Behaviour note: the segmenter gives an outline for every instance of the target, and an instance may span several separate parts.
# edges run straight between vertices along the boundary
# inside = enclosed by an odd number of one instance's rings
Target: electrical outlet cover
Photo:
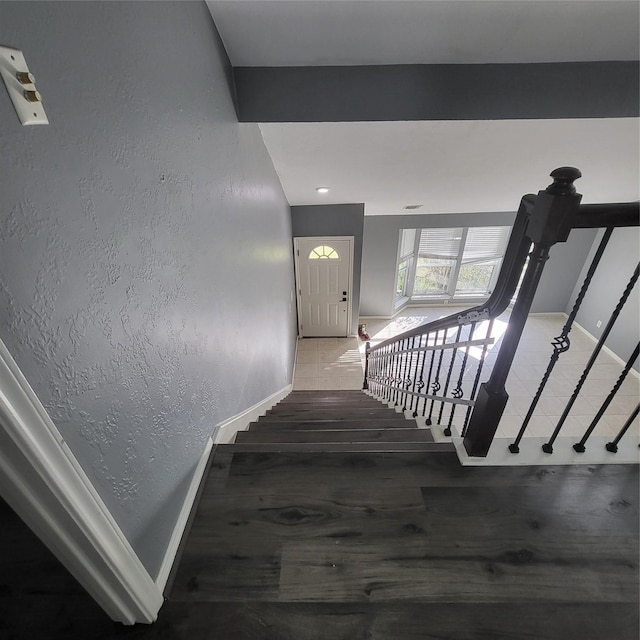
[[[21,51],[8,47],[0,46],[0,72],[21,123],[25,125],[49,124],[42,102],[29,102],[24,95],[25,90],[36,91],[35,84],[21,84],[16,77],[16,72],[29,72],[24,56]]]

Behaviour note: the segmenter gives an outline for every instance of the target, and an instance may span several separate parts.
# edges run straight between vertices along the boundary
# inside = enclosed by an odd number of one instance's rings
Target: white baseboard
[[[205,448],[196,467],[187,493],[177,520],[171,537],[159,572],[155,582],[160,592],[164,591],[172,568],[193,507],[200,486],[203,480],[207,465],[213,446],[213,439],[209,437],[206,443]]]
[[[299,341],[299,338],[296,339],[294,358],[293,361],[293,366],[292,370],[291,379],[292,382],[291,385],[293,389],[293,382],[295,379],[296,370],[297,364],[297,357]]]
[[[390,320],[395,316],[359,316],[359,324],[365,323],[369,321],[376,320]],[[396,315],[398,314],[393,314]]]
[[[163,602],[162,595],[131,546],[2,341],[0,339],[0,494],[113,620],[126,624],[153,623]]]
[[[565,312],[561,312],[557,311],[558,312],[532,312],[528,314],[528,316],[535,317],[553,317],[558,316],[562,317],[567,320],[568,316]]]
[[[290,393],[293,385],[289,384],[284,388],[239,414],[219,424],[214,431],[213,444],[227,444],[232,443],[237,432],[246,430],[251,422],[253,422]]]
[[[601,350],[608,355],[624,368],[626,366],[626,362],[608,347],[604,344]],[[598,339],[581,325],[574,321],[573,326],[581,331],[581,332],[595,343],[597,343]],[[631,368],[629,373],[638,379],[640,379],[640,372],[636,371],[635,369]]]

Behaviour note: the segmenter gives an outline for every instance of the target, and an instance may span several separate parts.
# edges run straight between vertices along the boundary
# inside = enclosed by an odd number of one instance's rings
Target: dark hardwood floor
[[[125,628],[108,620],[5,504],[0,505],[2,554],[0,562],[0,639],[7,640],[141,638],[178,640],[574,640],[638,640],[638,466],[461,467],[452,451],[305,451],[279,450],[276,436],[264,449],[246,450],[251,444],[218,446],[167,602],[154,625]],[[332,431],[327,413],[340,405],[324,397],[322,430]],[[352,424],[358,409],[353,402],[344,414]],[[311,419],[304,418],[305,432],[314,431]]]

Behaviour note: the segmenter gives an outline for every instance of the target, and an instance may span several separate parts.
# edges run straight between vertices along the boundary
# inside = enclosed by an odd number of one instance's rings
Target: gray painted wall
[[[215,426],[290,384],[296,333],[290,211],[257,125],[238,124],[228,83],[231,69],[204,2],[40,3],[0,2],[0,43],[22,49],[38,84],[51,125],[43,127],[21,127],[4,87],[0,89],[0,335],[52,417],[70,447],[152,576],[156,576],[194,469]]]
[[[364,226],[364,247],[362,265],[362,283],[360,312],[362,316],[374,316],[391,317],[395,311],[395,289],[399,235],[401,228],[438,228],[474,226],[512,225],[515,218],[514,212],[494,213],[449,214],[438,215],[366,216]]]
[[[640,236],[637,228],[622,228],[614,231],[575,320],[594,336],[599,339],[630,278],[640,258]],[[626,362],[638,341],[640,332],[640,305],[637,282],[627,302],[605,344],[615,353]],[[597,234],[566,310],[569,314],[604,232],[602,229]],[[639,370],[639,361],[635,362],[635,369]],[[596,326],[598,321],[602,322],[601,328]]]
[[[291,206],[292,233],[293,237],[336,236],[354,236],[354,261],[353,272],[354,282],[351,296],[352,318],[351,333],[357,334],[358,317],[360,312],[361,286],[361,274],[363,247],[364,204],[337,204],[333,205],[315,205]]]
[[[239,114],[242,121],[261,122],[448,120],[637,117],[639,112],[639,62],[571,62],[532,64],[463,64],[288,67],[235,67]]]
[[[531,307],[531,313],[560,312],[565,310],[597,232],[595,229],[573,229],[570,234],[567,242],[554,245],[550,250],[550,257],[545,265],[541,280]]]

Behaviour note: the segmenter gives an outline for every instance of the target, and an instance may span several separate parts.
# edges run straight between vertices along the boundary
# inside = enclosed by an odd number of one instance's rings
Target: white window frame
[[[397,287],[400,266],[402,262],[409,260],[409,267],[407,271],[403,296],[398,296],[397,289],[394,293],[395,305],[397,309],[409,303],[441,303],[486,300],[495,287],[512,227],[505,225],[484,225],[477,227],[446,227],[461,230],[461,236],[459,248],[448,284],[446,293],[438,293],[430,295],[414,294],[415,278],[419,254],[420,240],[423,229],[428,231],[428,228],[419,228],[415,229],[413,252],[402,255],[403,235],[408,229],[400,229],[398,247],[398,256],[396,264],[396,271],[395,286]],[[470,229],[502,226],[505,231],[498,254],[490,258],[478,259],[478,263],[496,259],[498,264],[492,275],[488,288],[488,292],[484,294],[468,293],[456,293],[460,271],[463,264],[463,257]]]

